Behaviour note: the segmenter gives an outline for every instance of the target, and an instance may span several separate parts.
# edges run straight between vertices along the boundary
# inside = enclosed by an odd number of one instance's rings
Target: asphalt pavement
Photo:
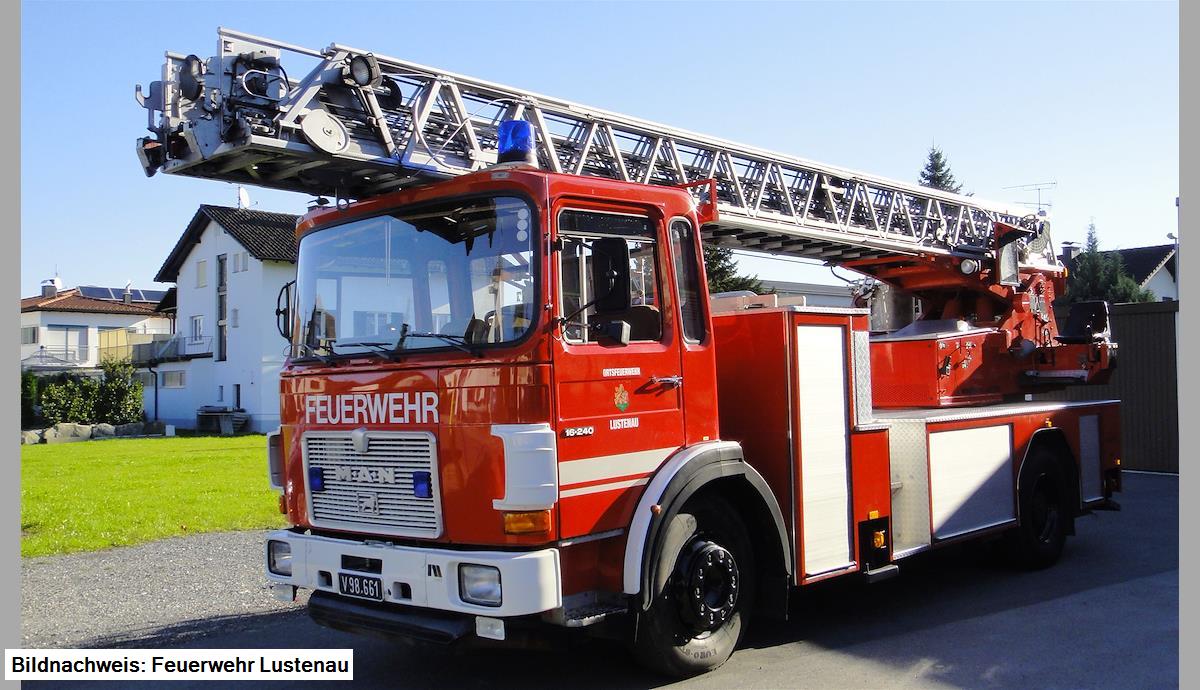
[[[260,568],[262,533],[203,535],[96,553],[25,560],[23,564],[23,638],[25,647],[355,648],[355,687],[378,688],[539,687],[849,688],[853,687],[1086,688],[1178,688],[1178,479],[1173,476],[1127,473],[1121,511],[1081,517],[1061,563],[1045,571],[1023,572],[1006,568],[987,548],[957,547],[903,561],[900,577],[870,586],[858,580],[827,582],[795,594],[788,623],[757,620],[742,648],[719,670],[687,681],[673,682],[641,670],[618,642],[558,636],[551,651],[495,649],[458,650],[355,636],[318,627],[309,620],[301,604],[276,603],[263,586]],[[31,682],[30,687],[112,687],[109,683]],[[173,688],[212,688],[212,683],[175,681]],[[293,685],[313,689],[342,684],[310,681]],[[253,687],[282,688],[293,684],[254,682]]]

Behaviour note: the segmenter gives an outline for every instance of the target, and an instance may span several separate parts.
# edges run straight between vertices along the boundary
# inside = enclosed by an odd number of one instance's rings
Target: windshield
[[[300,241],[297,274],[298,356],[358,354],[366,350],[387,352],[455,346],[464,349],[519,340],[534,323],[533,216],[528,202],[516,197],[494,197],[441,203],[352,222],[311,233]]]

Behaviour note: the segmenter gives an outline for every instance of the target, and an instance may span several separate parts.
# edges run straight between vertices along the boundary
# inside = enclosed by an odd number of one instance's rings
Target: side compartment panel
[[[899,558],[928,548],[931,542],[930,527],[929,472],[926,425],[923,419],[895,420],[890,425],[888,435],[892,489],[893,558]]]
[[[1080,488],[1082,500],[1087,501],[1103,498],[1101,461],[1100,452],[1099,415],[1084,415],[1079,418],[1080,458],[1080,476],[1081,484]]]
[[[804,572],[809,576],[847,567],[853,564],[853,538],[850,521],[845,344],[845,328],[833,326],[798,326],[796,332],[799,388],[803,552]]]
[[[1015,511],[1012,460],[1012,430],[1009,424],[929,433],[929,450],[932,528],[935,537],[941,539],[1015,520]]]

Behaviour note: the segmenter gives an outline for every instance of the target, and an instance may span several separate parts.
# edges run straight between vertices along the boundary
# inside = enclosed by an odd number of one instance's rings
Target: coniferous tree
[[[1120,255],[1115,252],[1100,252],[1096,227],[1092,222],[1088,228],[1087,238],[1084,250],[1077,256],[1068,276],[1066,300],[1070,302],[1093,300],[1103,300],[1111,303],[1145,302],[1156,301],[1153,292],[1142,288],[1126,272]]]
[[[756,276],[746,276],[738,274],[737,265],[733,257],[732,249],[706,243],[702,246],[708,285],[710,293],[749,290],[759,294],[763,294],[763,286]]]
[[[919,181],[921,185],[953,193],[960,193],[962,185],[956,181],[950,169],[948,161],[941,150],[935,146],[931,146],[928,155],[926,164],[919,176]]]

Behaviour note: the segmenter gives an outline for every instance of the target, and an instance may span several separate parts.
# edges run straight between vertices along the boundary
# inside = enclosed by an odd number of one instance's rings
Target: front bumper
[[[291,544],[292,560],[292,575],[284,576],[273,573],[266,567],[266,549],[264,545],[264,570],[272,586],[297,586],[338,595],[338,573],[378,576],[383,582],[383,601],[407,606],[496,618],[535,614],[562,607],[561,573],[558,550],[553,548],[527,552],[463,551],[411,547],[302,534],[280,529],[267,535],[267,541],[282,541]],[[502,600],[500,606],[483,606],[464,601],[460,595],[458,569],[460,564],[475,564],[495,567],[501,572]],[[381,566],[377,574],[343,568],[344,558],[378,560]],[[348,597],[347,601],[365,601]]]

